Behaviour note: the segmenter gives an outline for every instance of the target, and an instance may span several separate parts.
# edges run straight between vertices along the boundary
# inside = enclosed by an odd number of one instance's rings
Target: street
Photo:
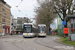
[[[75,50],[75,48],[73,46],[69,46],[58,43],[53,40],[59,39],[59,37],[53,36],[41,37],[27,38],[23,38],[22,35],[11,35],[13,36],[7,35],[9,36],[5,35],[7,36],[1,36],[0,39],[0,50]]]

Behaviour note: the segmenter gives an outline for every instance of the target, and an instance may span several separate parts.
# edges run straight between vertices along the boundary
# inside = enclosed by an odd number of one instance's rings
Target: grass
[[[46,35],[49,36],[58,36],[56,35]]]
[[[55,36],[61,37],[63,36],[57,35]]]
[[[55,35],[62,38],[60,40],[60,41],[66,44],[70,45],[75,46],[75,41],[69,41],[67,36],[66,38],[65,38],[59,35]],[[47,35],[50,36],[54,36],[52,35]]]
[[[53,36],[51,35],[46,35],[49,36]]]
[[[62,42],[69,45],[75,46],[75,41],[69,41],[67,36],[65,39],[63,36],[60,40]]]

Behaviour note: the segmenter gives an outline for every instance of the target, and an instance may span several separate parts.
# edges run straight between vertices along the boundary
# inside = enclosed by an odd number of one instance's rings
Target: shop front
[[[10,34],[10,27],[9,26],[5,26],[5,34]]]

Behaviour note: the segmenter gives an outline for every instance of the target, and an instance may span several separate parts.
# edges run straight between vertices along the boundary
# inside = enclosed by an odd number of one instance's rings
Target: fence
[[[59,35],[63,36],[64,34],[64,26],[62,25],[58,25],[57,31],[57,35]]]

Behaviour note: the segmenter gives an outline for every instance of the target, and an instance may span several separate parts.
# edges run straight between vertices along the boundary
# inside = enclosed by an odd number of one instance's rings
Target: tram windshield
[[[32,26],[31,25],[29,26],[25,25],[24,28],[24,33],[31,33],[32,31]]]
[[[40,33],[45,33],[46,31],[46,27],[44,26],[38,26],[39,32]]]

